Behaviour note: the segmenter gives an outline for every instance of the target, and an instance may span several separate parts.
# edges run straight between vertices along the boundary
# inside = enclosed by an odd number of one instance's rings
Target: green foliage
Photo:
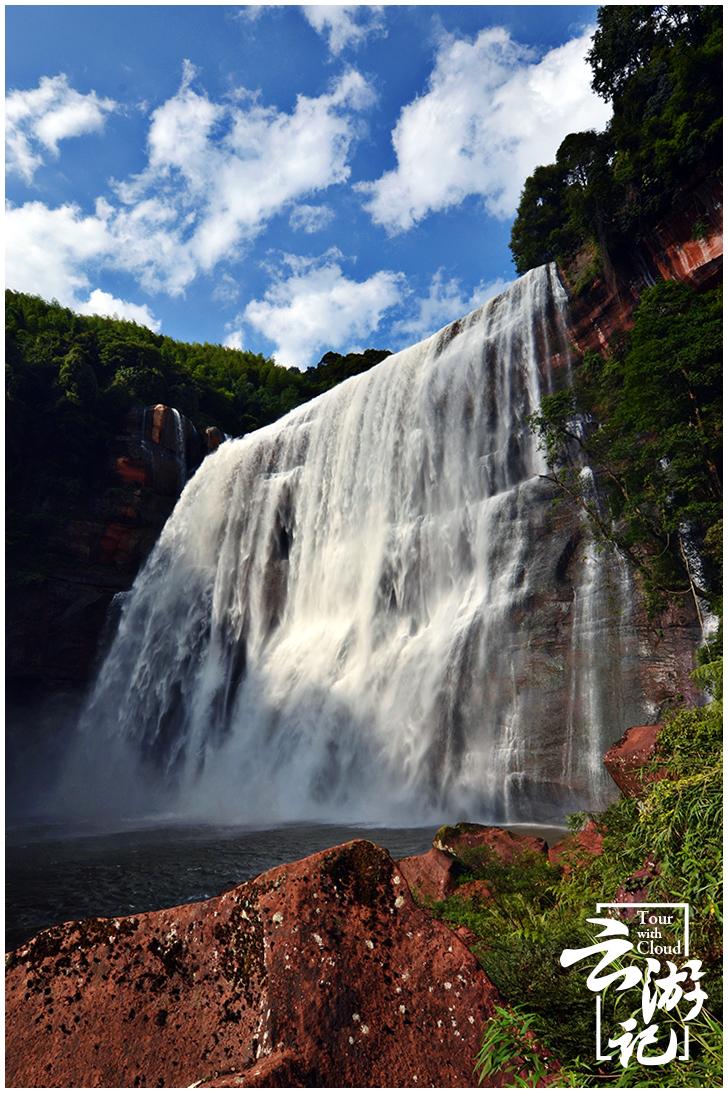
[[[549,260],[569,257],[584,243],[596,242],[603,255],[617,253],[648,233],[660,217],[676,204],[681,188],[720,170],[722,150],[722,16],[718,5],[694,6],[613,5],[599,8],[597,29],[589,56],[595,90],[613,104],[613,117],[604,133],[585,132],[568,135],[557,152],[556,164],[538,167],[525,184],[511,236],[511,248],[518,273]]]
[[[506,1001],[487,1025],[475,1069],[482,1081],[510,1068],[509,1085],[533,1086],[538,1082],[570,1087],[633,1086],[720,1087],[722,1059],[719,1013],[721,994],[721,874],[722,662],[712,662],[697,670],[695,681],[711,690],[712,700],[702,707],[678,709],[668,718],[661,733],[654,767],[668,768],[666,777],[649,785],[641,801],[622,797],[603,813],[592,817],[603,834],[603,852],[599,857],[581,856],[577,867],[562,876],[542,862],[539,868],[527,859],[506,865],[487,855],[465,868],[454,895],[434,908],[437,914],[454,926],[464,925],[476,935],[471,949]],[[598,1063],[594,1059],[594,998],[584,985],[585,968],[562,969],[558,960],[563,949],[593,942],[587,918],[594,915],[596,902],[609,901],[648,857],[660,863],[647,897],[656,902],[688,902],[691,908],[691,955],[703,961],[708,1002],[691,1029],[691,1060],[657,1068]],[[485,900],[460,894],[463,885],[474,879],[486,879],[491,896]],[[605,1020],[624,1019],[616,996],[604,999]],[[543,1048],[563,1064],[559,1073],[544,1077]],[[585,818],[582,814],[572,825],[578,830]]]
[[[614,543],[642,574],[646,591],[655,603],[669,594],[715,597],[720,589],[720,526],[722,487],[719,471],[722,440],[721,382],[722,294],[720,289],[701,294],[684,283],[663,282],[645,291],[635,314],[635,326],[625,346],[606,360],[594,353],[587,354],[576,372],[574,386],[545,397],[531,424],[539,438],[556,485],[587,512],[598,535]],[[702,560],[701,588],[688,556],[696,549]],[[585,461],[598,473],[599,493],[583,468]]]
[[[82,347],[75,344],[64,357],[60,366],[58,374],[58,384],[69,401],[79,406],[86,406],[94,403],[98,395],[98,385],[94,371]]]
[[[480,1085],[487,1079],[498,1079],[498,1083],[511,1087],[531,1088],[538,1086],[548,1074],[548,1062],[539,1051],[532,1027],[536,1019],[534,1014],[528,1014],[521,1006],[509,1009],[496,1005],[493,1016],[489,1020],[481,1048],[476,1058],[475,1071]]]

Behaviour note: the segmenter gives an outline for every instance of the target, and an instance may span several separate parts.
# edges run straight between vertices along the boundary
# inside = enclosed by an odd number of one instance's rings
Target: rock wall
[[[684,194],[680,205],[656,227],[650,237],[629,252],[620,256],[589,283],[583,285],[594,256],[585,250],[559,273],[570,292],[570,338],[579,354],[588,350],[605,351],[613,338],[631,329],[634,311],[645,288],[663,279],[681,280],[700,288],[712,288],[721,282],[723,247],[722,192],[719,186],[703,182]],[[691,701],[700,701],[700,695],[690,677],[694,664],[694,652],[701,633],[692,602],[671,606],[659,617],[648,617],[644,604],[635,603],[634,621],[642,648],[650,648],[653,656],[641,667],[642,687],[649,708],[657,719],[666,705],[680,695]]]
[[[698,287],[710,287],[720,282],[722,273],[723,237],[722,212],[722,191],[718,186],[704,183],[693,188],[675,210],[659,224],[643,243],[617,259],[577,293],[572,290],[586,275],[592,258],[585,251],[560,270],[564,282],[572,288],[571,315],[573,341],[581,353],[589,349],[604,350],[617,333],[630,328],[634,310],[645,287],[663,279],[684,280]]]
[[[207,450],[220,442],[216,435],[202,437],[189,420],[165,405],[147,408],[137,407],[128,414],[119,433],[111,439],[104,488],[91,498],[79,501],[73,512],[59,514],[46,551],[47,571],[42,581],[9,588],[7,596],[7,647],[6,678],[12,694],[18,699],[83,687],[93,673],[112,597],[130,588],[137,572],[155,542],[180,493],[185,479],[197,468]]]

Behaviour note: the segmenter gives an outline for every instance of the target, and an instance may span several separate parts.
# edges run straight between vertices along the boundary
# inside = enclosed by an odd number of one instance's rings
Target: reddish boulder
[[[6,1082],[13,1087],[217,1086],[472,1087],[473,1061],[498,995],[475,959],[454,933],[415,905],[401,870],[385,851],[366,841],[356,841],[271,871],[212,900],[128,918],[67,923],[44,931],[7,957]]]
[[[545,855],[547,851],[547,843],[543,839],[523,834],[516,834],[503,828],[469,823],[461,823],[451,826],[444,826],[439,829],[433,841],[433,847],[456,858],[469,857],[468,852],[483,850],[498,858],[504,864],[509,865],[523,856]]]
[[[650,888],[652,881],[660,874],[659,865],[651,858],[646,858],[642,868],[631,875],[619,888],[614,898],[614,902],[625,904],[638,904],[650,901]],[[622,918],[634,917],[635,912],[624,911],[620,913]]]
[[[666,768],[648,769],[654,759],[656,752],[657,739],[662,726],[658,724],[631,727],[625,732],[619,742],[613,745],[604,756],[605,767],[624,795],[634,797],[642,796],[650,784],[665,777]]]
[[[204,439],[208,451],[215,451],[225,439],[224,433],[216,426],[205,428]]]
[[[600,856],[603,851],[603,835],[594,821],[589,818],[580,831],[567,836],[548,850],[548,859],[551,864],[561,869],[565,875],[585,864],[592,858]]]
[[[466,926],[462,925],[455,929],[455,933],[468,948],[472,948],[479,940],[476,934]]]
[[[425,853],[400,859],[398,864],[409,886],[416,898],[436,901],[445,900],[455,889],[458,875],[461,869],[452,857],[435,848]]]
[[[486,881],[482,880],[474,880],[459,885],[457,889],[458,898],[470,901],[484,903],[489,901],[492,897],[492,892],[490,887]]]

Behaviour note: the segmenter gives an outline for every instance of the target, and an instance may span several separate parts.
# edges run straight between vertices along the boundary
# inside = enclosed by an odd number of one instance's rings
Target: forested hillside
[[[285,368],[260,355],[208,344],[187,344],[129,322],[96,316],[79,316],[68,309],[33,296],[10,291],[6,293],[7,429],[8,491],[10,506],[32,493],[34,508],[42,507],[45,497],[55,506],[63,495],[71,501],[94,486],[103,469],[108,437],[117,431],[124,415],[132,406],[164,403],[176,407],[200,429],[213,424],[235,437],[261,427],[349,376],[365,370],[389,355],[387,351],[370,349],[361,354],[327,354],[317,366],[304,372]]]

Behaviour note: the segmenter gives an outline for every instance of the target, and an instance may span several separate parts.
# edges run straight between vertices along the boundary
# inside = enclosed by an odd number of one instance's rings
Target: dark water
[[[43,928],[67,920],[95,916],[114,917],[210,898],[273,867],[355,838],[367,838],[388,849],[395,859],[430,849],[434,828],[392,828],[312,824],[292,824],[268,830],[171,826],[103,834],[64,833],[47,825],[26,826],[9,831],[6,853],[6,950],[15,948]],[[551,843],[563,835],[563,830],[518,826],[519,831],[541,835]]]

